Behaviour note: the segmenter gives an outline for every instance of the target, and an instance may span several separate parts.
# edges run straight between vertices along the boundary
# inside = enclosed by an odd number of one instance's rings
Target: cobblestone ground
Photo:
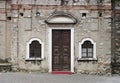
[[[57,75],[42,73],[0,73],[0,83],[120,83],[120,76],[105,76],[89,75],[73,74],[71,75]]]

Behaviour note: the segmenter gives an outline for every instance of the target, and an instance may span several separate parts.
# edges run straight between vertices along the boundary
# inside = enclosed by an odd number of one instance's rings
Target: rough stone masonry
[[[37,71],[46,72],[57,72],[55,71],[61,72],[84,73],[90,73],[94,74],[97,73],[101,73],[105,74],[107,73],[111,74],[111,17],[111,0],[55,0],[0,0],[0,59],[5,60],[3,59],[7,59],[10,64],[12,65],[12,69],[16,71],[19,70]],[[56,34],[58,35],[53,35]]]

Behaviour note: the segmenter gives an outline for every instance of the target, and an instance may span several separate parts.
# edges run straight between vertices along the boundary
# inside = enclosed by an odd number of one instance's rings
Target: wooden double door
[[[61,30],[53,29],[52,32],[52,71],[70,71],[71,63],[71,50],[70,52],[71,48],[71,31],[69,30]]]

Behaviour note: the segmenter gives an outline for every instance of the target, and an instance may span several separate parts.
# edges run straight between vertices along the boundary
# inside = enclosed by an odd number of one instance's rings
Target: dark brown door
[[[70,48],[71,50],[70,46],[71,48],[70,43],[71,42],[70,39],[71,41],[70,37],[71,33],[70,35],[70,30],[52,30],[52,70],[55,71],[70,71],[70,67],[71,63],[70,65],[71,60],[70,62],[71,57]]]

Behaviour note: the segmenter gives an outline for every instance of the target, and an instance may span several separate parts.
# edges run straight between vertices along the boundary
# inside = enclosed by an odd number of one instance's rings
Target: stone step
[[[4,72],[11,71],[12,70],[11,65],[10,63],[0,63],[0,72]]]

